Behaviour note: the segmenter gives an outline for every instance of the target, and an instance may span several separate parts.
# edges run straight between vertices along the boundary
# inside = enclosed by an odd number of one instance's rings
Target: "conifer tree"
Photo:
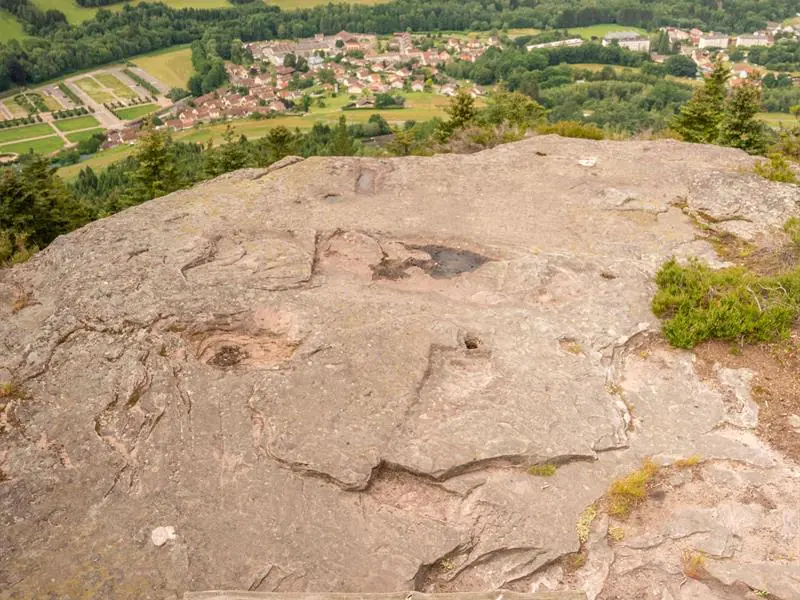
[[[698,143],[716,143],[720,135],[720,128],[724,115],[726,92],[726,83],[730,75],[730,69],[719,59],[710,77],[705,80],[704,84],[682,108],[680,113],[673,122],[672,126],[686,141]]]
[[[333,133],[330,144],[329,151],[329,155],[340,156],[351,156],[355,154],[356,150],[353,141],[348,132],[346,119],[344,115],[341,115],[338,124]]]
[[[756,117],[761,105],[761,90],[753,83],[747,80],[736,89],[726,103],[724,115],[721,123],[718,144],[739,148],[751,154],[763,154],[767,146],[765,127]]]

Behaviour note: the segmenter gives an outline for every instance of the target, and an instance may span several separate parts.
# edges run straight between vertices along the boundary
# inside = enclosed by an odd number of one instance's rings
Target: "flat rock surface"
[[[0,597],[167,598],[204,590],[357,592],[588,589],[591,597],[615,598],[617,554],[622,550],[641,573],[652,564],[677,583],[684,575],[647,549],[666,543],[673,550],[695,535],[708,553],[753,565],[747,581],[756,581],[765,562],[797,561],[791,552],[743,551],[741,540],[767,513],[742,512],[726,526],[701,498],[683,497],[673,522],[663,516],[636,535],[645,545],[599,549],[587,577],[552,572],[562,557],[580,548],[575,522],[615,478],[634,469],[646,455],[671,460],[701,455],[724,489],[741,490],[740,464],[773,486],[769,527],[785,536],[780,548],[798,547],[798,530],[778,521],[797,518],[795,466],[759,441],[752,430],[758,415],[747,391],[748,374],[719,370],[718,386],[698,378],[691,355],[657,343],[659,324],[650,311],[654,272],[670,256],[718,259],[686,213],[699,210],[720,224],[739,223],[748,240],[777,235],[786,217],[798,213],[798,187],[769,184],[746,172],[753,160],[739,151],[670,142],[595,142],[546,136],[472,155],[393,159],[313,158],[268,171],[240,171],[131,209],[65,236],[27,263],[0,273],[0,380],[19,382],[21,392],[3,404],[0,422]],[[533,477],[526,468],[539,462],[559,465],[554,477]],[[701,587],[710,594],[727,594],[727,575]]]

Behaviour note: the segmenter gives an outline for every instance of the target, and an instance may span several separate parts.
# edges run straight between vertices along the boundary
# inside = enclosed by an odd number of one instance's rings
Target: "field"
[[[98,9],[97,7],[82,7],[72,0],[31,0],[34,4],[44,11],[51,9],[59,10],[65,14],[69,23],[73,24],[77,24],[94,17]]]
[[[58,171],[59,176],[68,181],[74,180],[78,174],[84,167],[89,166],[95,170],[104,168],[116,161],[121,160],[133,153],[133,148],[127,144],[123,144],[96,154],[87,160],[76,164],[61,168]]]
[[[0,130],[0,144],[35,137],[45,136],[54,133],[50,125],[46,123],[41,123],[19,127]]]
[[[53,122],[57,129],[63,132],[69,132],[84,129],[91,127],[97,127],[99,123],[96,118],[90,115],[76,117]]]
[[[47,106],[50,111],[59,111],[64,108],[56,98],[48,94],[42,93],[42,97],[44,102]]]
[[[328,4],[329,0],[264,0],[264,4],[271,6],[277,6],[282,10],[289,10],[310,8],[315,6]],[[386,3],[392,0],[330,0],[333,4],[339,4],[344,3],[362,5],[372,5]]]
[[[100,85],[92,77],[84,77],[75,81],[75,84],[90,96],[95,101],[102,104],[116,100],[112,95],[102,89]]]
[[[28,112],[25,108],[21,106],[11,97],[8,97],[2,100],[4,104],[11,112],[14,117],[28,117]]]
[[[62,148],[65,142],[58,136],[55,135],[37,140],[24,142],[20,142],[0,145],[0,152],[26,153],[30,150],[42,154],[48,154]]]
[[[175,50],[153,54],[131,59],[132,62],[163,83],[171,87],[186,88],[188,80],[194,72],[191,60],[191,51],[188,47]]]
[[[121,99],[131,99],[139,97],[136,93],[111,73],[102,73],[94,76],[94,79],[107,88],[112,90],[117,97]]]
[[[407,108],[394,110],[362,110],[342,112],[340,108],[351,100],[344,95],[334,98],[327,98],[325,108],[313,106],[310,115],[302,116],[284,116],[262,120],[241,119],[230,122],[237,136],[243,134],[252,139],[262,137],[271,129],[282,125],[290,129],[309,130],[317,120],[334,125],[343,113],[349,123],[367,122],[371,115],[379,113],[391,124],[401,124],[408,120],[425,121],[437,116],[444,116],[444,108],[449,102],[448,98],[430,93],[407,93]],[[80,163],[59,169],[59,175],[67,180],[75,179],[81,169],[88,166],[96,170],[101,169],[132,154],[136,148],[129,145],[122,145],[101,152]],[[213,138],[217,143],[221,140],[228,124],[215,124],[175,133],[173,137],[176,141],[204,143]]]
[[[131,120],[146,115],[155,111],[158,109],[158,105],[154,104],[144,104],[136,106],[122,109],[114,111],[118,118],[125,120]]]
[[[614,32],[625,32],[629,31],[643,34],[647,32],[640,28],[614,24],[601,24],[592,26],[572,28],[568,30],[568,33],[586,39],[590,39],[593,37],[602,38],[609,33]]]
[[[101,133],[105,130],[101,128],[92,129],[76,133],[70,134],[66,136],[69,141],[75,143],[80,142],[86,140],[90,138],[96,133]]]
[[[21,24],[13,15],[6,11],[0,11],[0,40],[5,41],[9,41],[13,39],[21,40],[30,37],[25,33]]]
[[[763,121],[772,127],[776,128],[785,127],[789,127],[798,124],[798,120],[791,115],[786,113],[770,113],[762,112],[757,115],[759,119]]]
[[[514,28],[507,31],[509,37],[514,38],[522,36],[531,35],[535,35],[541,33],[541,29],[529,28]]]
[[[635,67],[626,67],[621,65],[607,65],[595,63],[577,63],[575,64],[567,64],[567,66],[579,69],[585,69],[594,72],[599,72],[605,67],[609,66],[613,69],[615,73],[621,73],[627,70],[635,72],[639,72],[641,68]]]
[[[78,24],[94,17],[100,7],[82,7],[72,0],[32,0],[32,2],[42,10],[53,9],[57,9],[64,13],[71,24]],[[169,6],[175,8],[221,8],[232,6],[225,0],[162,0]],[[121,10],[124,5],[129,3],[118,3],[102,7],[115,12]],[[137,4],[138,0],[128,4]]]

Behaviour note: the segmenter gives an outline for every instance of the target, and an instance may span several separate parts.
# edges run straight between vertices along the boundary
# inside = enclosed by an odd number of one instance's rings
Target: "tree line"
[[[135,55],[197,40],[209,31],[226,38],[247,41],[294,37],[309,37],[318,32],[332,34],[340,30],[385,34],[410,29],[414,31],[485,30],[521,27],[558,28],[606,23],[654,28],[661,25],[674,24],[727,31],[753,30],[763,27],[767,20],[778,20],[793,15],[797,9],[797,0],[733,0],[718,4],[715,0],[663,0],[657,3],[632,4],[627,0],[476,0],[467,3],[450,0],[399,0],[374,6],[334,4],[287,12],[256,2],[243,3],[227,9],[172,9],[162,4],[125,5],[118,13],[100,9],[94,19],[79,25],[69,26],[59,11],[46,11],[41,18],[31,0],[0,0],[0,7],[5,8],[46,36],[0,43],[0,89],[44,81],[78,70],[123,60]]]

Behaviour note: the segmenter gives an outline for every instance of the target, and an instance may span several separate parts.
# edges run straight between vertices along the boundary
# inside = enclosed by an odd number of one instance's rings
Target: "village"
[[[453,97],[461,87],[476,99],[485,96],[488,90],[472,82],[452,79],[444,70],[444,66],[454,61],[476,62],[489,48],[500,48],[511,43],[511,37],[497,34],[463,34],[437,35],[400,32],[387,36],[341,31],[332,35],[318,34],[308,39],[258,41],[243,44],[244,64],[225,63],[228,80],[226,85],[199,97],[187,97],[174,102],[166,97],[167,88],[140,69],[115,71],[114,76],[133,86],[132,77],[158,94],[153,103],[141,109],[113,110],[95,100],[92,88],[81,89],[82,80],[64,82],[91,107],[96,107],[95,118],[85,117],[87,127],[105,126],[106,133],[102,149],[133,143],[142,133],[143,125],[151,119],[161,128],[177,132],[234,119],[268,119],[280,116],[302,116],[322,107],[339,110],[381,110],[407,107],[423,96]],[[733,73],[729,83],[733,88],[748,79],[759,84],[768,71],[747,61],[747,55],[754,47],[770,47],[784,39],[797,40],[800,36],[800,25],[770,23],[765,29],[748,34],[733,35],[663,26],[658,32],[629,31],[620,25],[601,37],[589,36],[578,37],[559,31],[562,39],[525,45],[528,51],[600,43],[646,54],[656,63],[663,63],[676,53],[688,57],[696,64],[698,78],[710,74],[718,57],[731,63]],[[793,85],[800,85],[800,76],[790,75]],[[58,131],[66,145],[74,139]],[[670,53],[660,52],[666,37]],[[88,129],[79,135],[87,136],[98,130]],[[112,77],[106,74],[95,76],[101,81]],[[132,87],[142,97],[149,92]],[[57,86],[50,86],[53,96],[59,92]],[[51,117],[46,113],[41,113],[45,121]],[[125,110],[132,112],[125,121]],[[146,107],[155,112],[148,116]]]
[[[349,109],[386,108],[378,99],[397,92],[431,92],[450,97],[457,92],[459,83],[450,79],[440,70],[441,66],[455,60],[474,62],[490,47],[502,47],[498,35],[485,38],[447,37],[433,47],[430,37],[413,35],[409,32],[396,33],[387,40],[372,34],[359,34],[342,31],[334,35],[319,35],[294,41],[281,40],[253,42],[245,45],[254,62],[249,66],[227,64],[230,87],[179,104],[165,115],[164,124],[175,131],[190,128],[201,122],[257,115],[267,116],[288,112],[305,113],[310,102],[325,102],[325,98],[347,95],[351,101]],[[733,36],[695,29],[685,30],[673,27],[661,28],[668,36],[670,45],[695,61],[701,76],[710,73],[719,54],[727,61],[730,50],[774,45],[777,38],[800,38],[800,27],[773,23],[765,30]],[[656,63],[664,62],[668,56],[651,52],[651,37],[635,32],[618,31],[607,34],[602,40],[604,46],[615,44],[632,51],[648,53]],[[742,60],[733,64],[732,86],[739,85],[743,79],[759,79],[765,71]],[[579,45],[589,42],[581,38],[568,38],[563,40],[527,46],[528,50]],[[485,89],[469,83],[468,90],[473,97],[485,96]],[[800,77],[794,83],[800,86]]]
[[[458,90],[457,84],[440,71],[440,66],[457,59],[474,62],[491,46],[500,47],[500,39],[493,35],[486,40],[451,37],[446,40],[445,49],[423,48],[416,37],[407,32],[394,34],[389,40],[381,40],[374,34],[355,34],[343,31],[331,36],[318,35],[296,41],[264,41],[244,44],[254,62],[248,66],[226,63],[230,85],[228,89],[213,92],[176,105],[163,119],[166,126],[174,130],[188,129],[200,122],[257,115],[267,116],[287,112],[306,112],[309,102],[325,102],[326,98],[345,95],[352,101],[347,107],[354,109],[386,108],[392,105],[381,104],[381,98],[400,92],[430,92],[447,96],[453,96]],[[475,98],[484,95],[485,91],[479,86],[471,85],[469,91]],[[395,96],[395,103],[403,101]]]

